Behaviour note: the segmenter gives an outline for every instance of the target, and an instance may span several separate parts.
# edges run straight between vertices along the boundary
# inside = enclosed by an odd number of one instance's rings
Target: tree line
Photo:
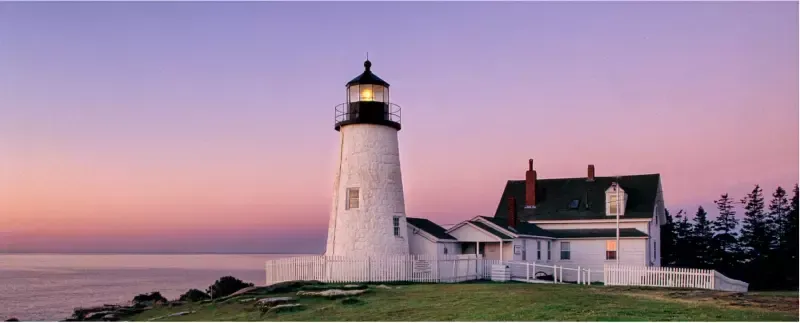
[[[709,269],[713,269],[731,278],[748,282],[751,289],[798,289],[798,185],[795,184],[792,198],[782,187],[777,187],[772,194],[769,204],[765,206],[765,199],[761,186],[757,186],[741,200],[736,201],[727,194],[723,194],[714,202],[719,214],[716,219],[710,220],[705,209],[701,205],[692,218],[683,210],[679,210],[673,217],[667,210],[667,220],[661,231],[663,266]],[[742,219],[736,218],[735,203],[740,202],[744,210]]]

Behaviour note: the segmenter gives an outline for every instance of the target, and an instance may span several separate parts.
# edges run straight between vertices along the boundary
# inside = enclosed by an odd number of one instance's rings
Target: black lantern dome
[[[338,132],[342,126],[353,124],[375,124],[388,126],[400,130],[400,106],[389,102],[389,84],[376,75],[371,72],[372,63],[368,60],[364,62],[365,69],[363,73],[346,84],[347,98],[346,103],[336,105],[335,128]]]

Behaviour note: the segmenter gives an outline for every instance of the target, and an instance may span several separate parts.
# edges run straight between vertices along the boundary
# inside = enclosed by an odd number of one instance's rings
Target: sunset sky
[[[297,2],[183,2],[161,3],[85,2],[0,3],[0,252],[320,252],[324,250],[339,134],[333,129],[334,105],[345,101],[345,83],[362,72],[366,51],[373,63],[373,71],[392,85],[391,100],[403,107],[400,151],[408,217],[425,217],[444,225],[477,215],[492,215],[507,179],[523,179],[529,157],[541,178],[585,176],[587,163],[596,165],[597,176],[661,173],[667,209],[711,207],[721,193],[730,192],[737,201],[758,183],[770,194],[776,186],[791,187],[798,179],[798,3],[788,2],[516,2],[494,3],[460,2]]]

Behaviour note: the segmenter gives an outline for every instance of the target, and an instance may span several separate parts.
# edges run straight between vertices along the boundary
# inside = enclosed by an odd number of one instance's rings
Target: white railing
[[[322,256],[297,257],[268,260],[266,264],[266,284],[273,284],[278,282],[298,280],[314,280],[332,283],[408,281],[415,282],[459,282],[487,278],[491,271],[491,265],[501,262],[492,260],[484,260],[481,256],[471,255],[451,255],[438,257],[425,255],[401,255],[403,256],[361,257]]]
[[[707,289],[713,290],[746,292],[749,284],[728,278],[713,270],[686,268],[653,267],[604,265],[604,282],[606,286],[640,286],[661,287],[684,288]]]
[[[553,283],[564,283],[565,276],[569,282],[574,282],[578,284],[589,284],[591,276],[591,269],[578,267],[573,268],[556,265],[550,265],[524,262],[510,261],[507,264],[511,272],[512,279],[516,278],[530,281],[539,280],[535,275],[540,272],[552,276]]]

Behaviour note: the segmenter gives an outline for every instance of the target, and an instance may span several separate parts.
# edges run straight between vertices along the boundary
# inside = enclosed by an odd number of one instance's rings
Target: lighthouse
[[[351,257],[407,255],[409,250],[403,188],[399,154],[398,133],[401,128],[399,106],[390,102],[389,84],[371,72],[371,63],[368,59],[364,64],[364,72],[346,84],[346,101],[335,108],[335,129],[339,134],[340,139],[327,242],[326,256],[340,256]]]

